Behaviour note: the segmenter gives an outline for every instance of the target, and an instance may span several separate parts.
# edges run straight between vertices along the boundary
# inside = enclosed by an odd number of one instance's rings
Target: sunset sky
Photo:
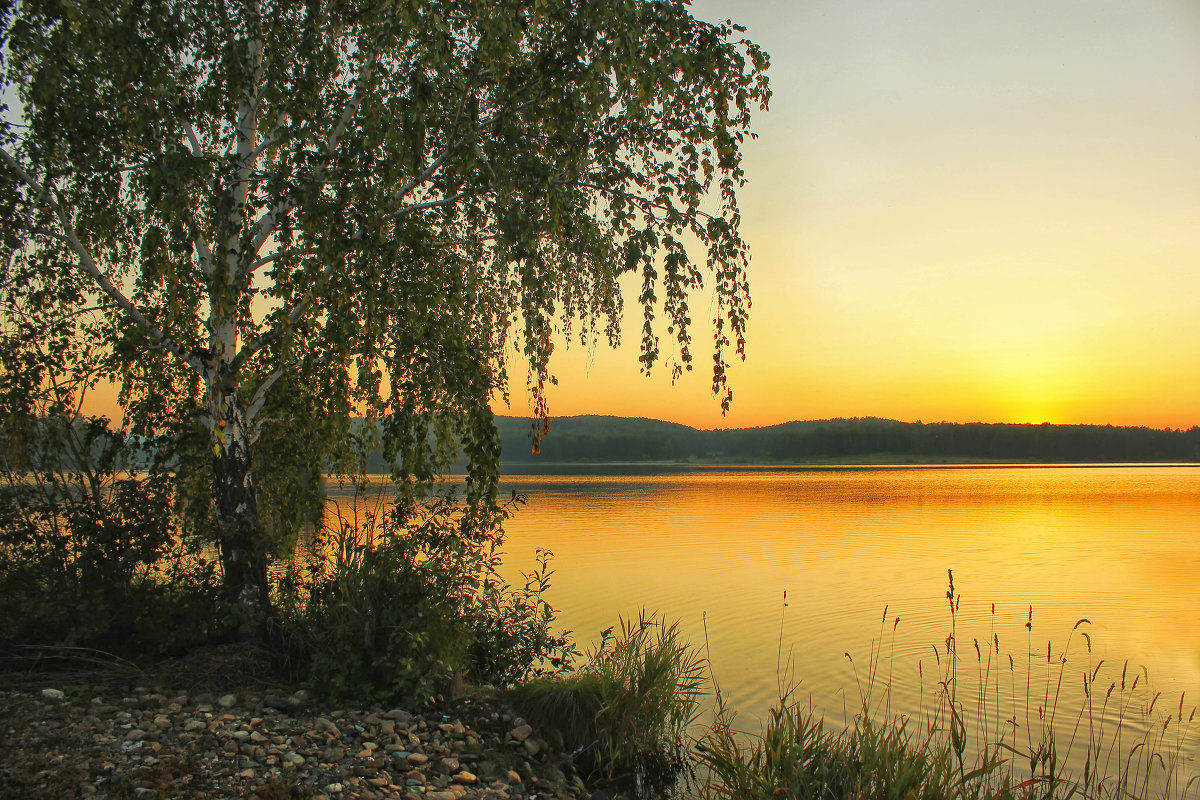
[[[750,274],[753,296],[747,361],[731,372],[734,406],[723,419],[703,368],[672,387],[666,369],[648,379],[637,374],[637,309],[631,307],[626,348],[559,348],[552,370],[561,382],[550,395],[554,415],[606,413],[667,419],[702,427],[738,427],[834,416],[878,416],[904,420],[1085,423],[1187,427],[1200,423],[1200,7],[1189,0],[905,0],[807,0],[803,2],[701,0],[693,8],[702,19],[734,18],[771,54],[772,105],[755,123],[760,139],[747,147],[743,232],[754,250]],[[693,298],[693,319],[711,314],[711,294]],[[513,406],[500,413],[527,414],[517,370]],[[697,329],[697,364],[708,362],[707,330]]]
[[[639,374],[637,285],[629,281],[625,346],[559,346],[550,367],[560,383],[549,392],[552,415],[613,414],[672,420],[704,428],[765,425],[799,419],[871,416],[913,421],[1085,423],[1187,428],[1200,423],[1200,3],[1188,0],[696,0],[693,13],[708,20],[734,18],[771,54],[772,108],[755,119],[759,139],[746,145],[743,232],[753,251],[748,359],[730,372],[735,402],[726,417],[709,388],[711,290],[692,297],[697,370],[672,386],[666,367],[647,378]],[[497,413],[528,415],[523,366],[513,359],[511,406],[494,403]],[[113,393],[101,390],[106,414]]]

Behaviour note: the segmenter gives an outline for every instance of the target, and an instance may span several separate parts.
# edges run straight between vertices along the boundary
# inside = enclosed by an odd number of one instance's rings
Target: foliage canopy
[[[727,405],[726,358],[743,352],[748,293],[736,192],[742,183],[741,152],[752,110],[768,102],[767,56],[733,25],[699,22],[679,0],[496,3],[489,0],[116,0],[100,4],[24,0],[3,7],[4,88],[20,99],[21,121],[7,114],[0,134],[4,315],[37,314],[43,302],[68,318],[88,308],[89,358],[121,382],[124,409],[135,433],[171,436],[176,466],[206,484],[227,582],[261,605],[270,529],[295,527],[284,498],[311,495],[315,477],[344,443],[378,435],[404,486],[429,484],[447,467],[457,442],[469,457],[468,496],[486,505],[494,499],[498,448],[488,402],[508,389],[506,354],[516,343],[528,368],[536,416],[544,417],[555,331],[617,342],[622,305],[620,275],[640,275],[641,359],[647,371],[660,358],[656,314],[677,342],[673,374],[693,366],[688,298],[707,284],[716,301],[712,387]],[[354,414],[366,415],[373,425],[353,428]],[[45,380],[30,368],[26,386]]]

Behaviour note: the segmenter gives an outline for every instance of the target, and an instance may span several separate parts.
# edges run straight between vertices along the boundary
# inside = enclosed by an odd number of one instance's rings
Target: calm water
[[[778,677],[789,659],[801,692],[832,721],[858,709],[858,686],[869,670],[873,643],[883,642],[875,696],[892,677],[892,710],[917,716],[928,705],[951,624],[945,596],[949,568],[961,597],[957,622],[961,701],[970,710],[984,674],[989,731],[1015,711],[1028,729],[1039,723],[1024,721],[1027,665],[1031,673],[1029,715],[1036,718],[1038,706],[1056,706],[1060,726],[1086,706],[1081,677],[1088,670],[1101,693],[1119,684],[1102,716],[1100,695],[1093,699],[1092,720],[1123,718],[1136,729],[1153,694],[1143,694],[1146,674],[1133,694],[1118,691],[1122,668],[1128,659],[1127,688],[1143,666],[1153,690],[1162,692],[1154,711],[1176,710],[1184,692],[1183,723],[1200,697],[1200,469],[1192,467],[1056,467],[706,470],[679,474],[509,477],[504,486],[528,495],[528,505],[507,525],[509,565],[530,565],[535,547],[551,549],[557,573],[551,595],[564,623],[584,642],[643,607],[678,620],[695,643],[707,642],[716,678],[751,730],[778,693]],[[1053,704],[1060,668],[1064,687]],[[998,694],[1005,706],[993,713]]]
[[[1083,693],[1083,674],[1092,675],[1091,728],[1123,718],[1131,736],[1144,729],[1145,710],[1159,690],[1154,713],[1184,711],[1168,733],[1183,733],[1191,708],[1200,698],[1200,469],[1193,467],[1053,467],[974,468],[770,468],[631,475],[513,476],[503,486],[527,494],[529,503],[507,526],[506,563],[512,572],[532,566],[535,548],[553,550],[556,574],[550,596],[563,622],[586,645],[620,616],[635,616],[642,607],[677,620],[694,643],[708,646],[713,671],[744,727],[753,730],[775,697],[788,664],[801,694],[834,723],[859,709],[858,691],[882,642],[874,692],[877,700],[891,679],[891,711],[918,717],[930,706],[952,621],[947,608],[947,569],[952,569],[960,602],[956,624],[961,702],[991,737],[1015,713],[1024,736],[1037,737],[1039,707],[1056,709],[1056,725],[1069,731],[1090,703]],[[1118,685],[1105,709],[1101,700],[1110,683]],[[1127,691],[1118,690],[1125,662]]]

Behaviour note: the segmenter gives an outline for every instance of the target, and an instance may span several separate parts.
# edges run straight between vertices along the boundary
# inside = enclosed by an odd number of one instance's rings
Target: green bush
[[[690,772],[688,728],[695,721],[704,689],[706,661],[680,637],[677,625],[642,613],[636,622],[621,620],[616,634],[609,628],[587,662],[575,673],[529,681],[513,689],[512,704],[540,730],[548,731],[557,745],[574,753],[576,765],[589,781],[644,795],[662,795],[673,789],[680,777]]]
[[[450,497],[417,508],[404,506],[340,521],[316,539],[306,576],[295,572],[282,582],[277,602],[298,644],[304,674],[316,689],[338,696],[383,697],[420,701],[468,682],[505,686],[537,672],[561,667],[572,655],[567,638],[552,631],[554,612],[542,596],[550,575],[546,554],[539,554],[539,566],[521,589],[514,589],[498,577],[501,523],[511,506],[483,519]]]

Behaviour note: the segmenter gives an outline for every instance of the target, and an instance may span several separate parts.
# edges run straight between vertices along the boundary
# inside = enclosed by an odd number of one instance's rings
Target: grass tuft
[[[691,763],[688,731],[697,718],[705,686],[705,659],[680,637],[677,623],[670,623],[641,611],[637,620],[621,620],[615,631],[610,628],[579,670],[563,677],[534,679],[512,689],[511,702],[539,731],[545,731],[561,747],[572,753],[576,767],[590,783],[648,796],[664,796],[688,772]]]

